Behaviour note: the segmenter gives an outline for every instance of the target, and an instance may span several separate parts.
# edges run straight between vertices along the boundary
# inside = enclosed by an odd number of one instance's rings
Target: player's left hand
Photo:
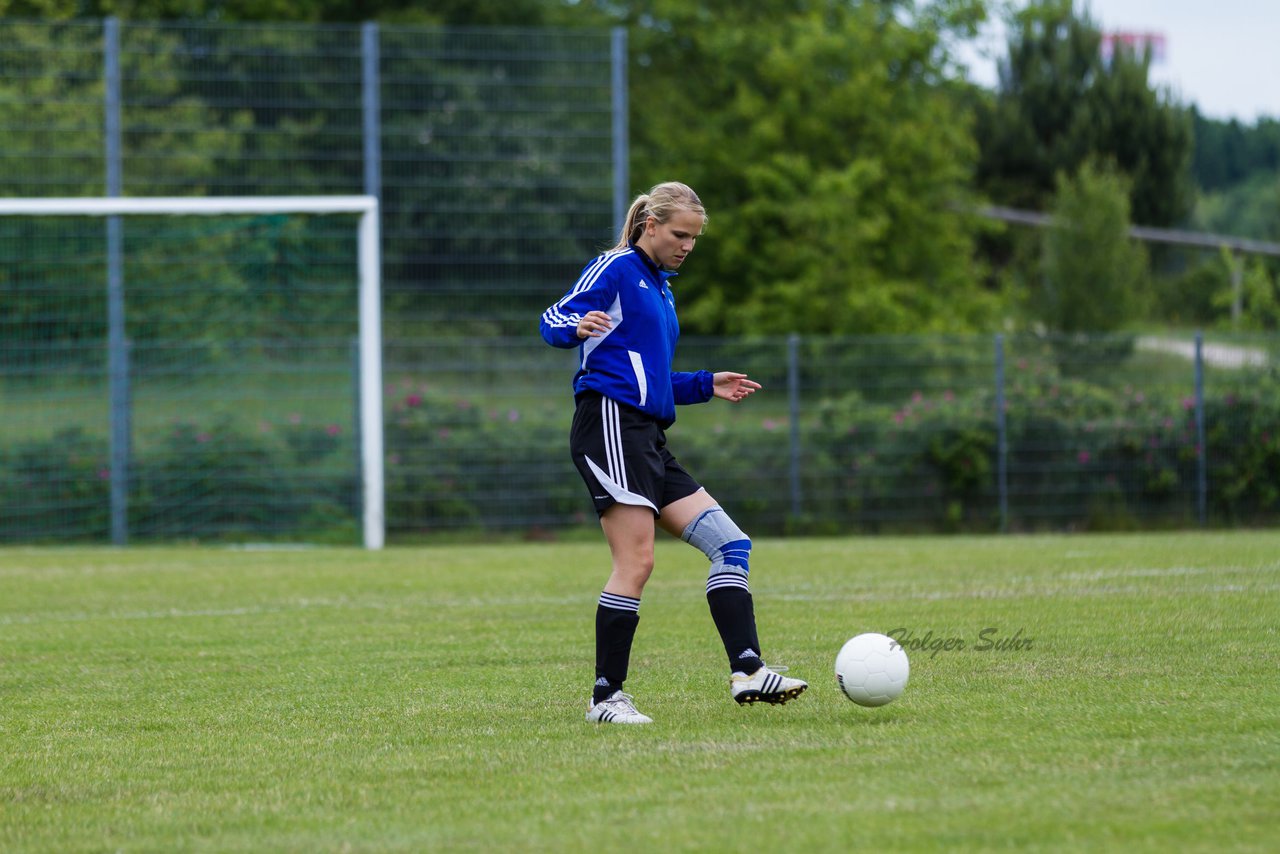
[[[714,376],[713,388],[715,397],[734,402],[738,402],[763,387],[758,383],[747,378],[746,374],[731,372],[716,372]]]

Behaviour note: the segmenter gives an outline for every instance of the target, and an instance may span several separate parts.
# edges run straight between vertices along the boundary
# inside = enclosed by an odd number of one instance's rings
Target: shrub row
[[[1106,388],[1081,378],[1047,375],[1022,378],[1007,391],[1002,485],[995,401],[991,392],[913,394],[894,404],[849,393],[808,406],[794,444],[786,421],[734,419],[671,432],[672,449],[748,530],[758,534],[873,531],[972,531],[1173,526],[1198,524],[1204,474],[1204,508],[1212,524],[1271,524],[1280,518],[1280,389],[1273,377],[1219,391],[1204,402],[1207,464],[1202,472],[1194,399]],[[250,429],[225,418],[207,425],[185,420],[139,446],[130,476],[129,525],[132,539],[281,537],[355,542],[359,532],[360,492],[354,441],[337,428],[288,424]],[[392,536],[445,531],[537,530],[593,522],[588,500],[567,455],[565,412],[494,411],[448,396],[412,392],[390,403],[386,421],[388,529]],[[70,429],[42,441],[29,441],[0,451],[0,541],[99,540],[110,536],[110,470],[106,441]]]

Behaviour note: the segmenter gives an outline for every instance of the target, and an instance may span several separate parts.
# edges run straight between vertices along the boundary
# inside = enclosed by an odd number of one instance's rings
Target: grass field
[[[784,707],[738,707],[729,700],[721,649],[706,611],[702,557],[678,542],[660,544],[656,576],[646,591],[628,689],[655,725],[599,728],[582,720],[591,674],[591,618],[608,557],[603,542],[395,548],[382,552],[189,548],[0,550],[0,851],[425,851],[1058,850],[1274,850],[1280,815],[1280,532],[1111,536],[788,540],[757,542],[752,577],[766,658],[811,681],[810,692]],[[879,710],[858,708],[839,695],[830,667],[845,638],[864,630],[901,631],[913,664],[911,682],[901,700]]]

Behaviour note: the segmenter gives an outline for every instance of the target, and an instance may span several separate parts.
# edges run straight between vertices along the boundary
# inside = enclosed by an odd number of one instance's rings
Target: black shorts
[[[649,507],[657,517],[662,508],[675,501],[697,492],[702,488],[666,448],[665,432],[651,416],[594,392],[584,392],[578,396],[570,437],[570,447],[573,460],[587,486],[598,515],[617,503]]]

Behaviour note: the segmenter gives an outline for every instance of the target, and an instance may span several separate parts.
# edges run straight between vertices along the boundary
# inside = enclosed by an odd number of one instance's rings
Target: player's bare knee
[[[654,568],[654,556],[652,548],[630,551],[625,554],[615,556],[613,567],[614,575],[620,579],[624,580],[630,585],[641,587],[646,583]]]

